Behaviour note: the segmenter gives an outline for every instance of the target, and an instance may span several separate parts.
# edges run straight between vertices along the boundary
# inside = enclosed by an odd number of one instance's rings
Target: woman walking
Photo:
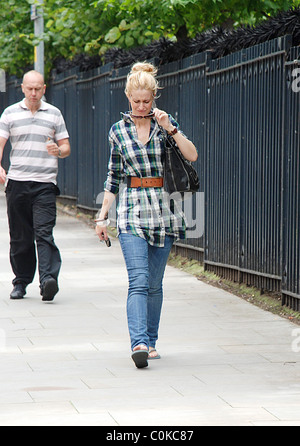
[[[151,63],[136,63],[128,75],[125,93],[129,101],[130,111],[122,116],[121,120],[113,125],[109,133],[109,140],[111,153],[103,203],[97,222],[96,231],[100,240],[108,240],[107,227],[109,210],[119,190],[120,185],[126,177],[127,187],[123,190],[118,209],[118,234],[128,273],[129,285],[127,304],[127,315],[133,361],[138,368],[146,367],[149,359],[160,359],[156,346],[163,299],[163,279],[166,265],[174,240],[185,238],[186,223],[180,204],[170,198],[163,188],[163,163],[164,145],[161,133],[161,127],[173,136],[184,157],[190,161],[196,161],[198,155],[194,145],[179,129],[178,123],[164,111],[154,107],[159,87],[156,76],[157,70]]]

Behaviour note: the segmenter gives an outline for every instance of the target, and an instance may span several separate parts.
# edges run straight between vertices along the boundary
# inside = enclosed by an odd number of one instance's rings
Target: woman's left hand
[[[176,138],[176,142],[180,150],[185,158],[191,162],[195,162],[198,158],[198,154],[196,148],[193,143],[186,138],[182,133],[178,132],[174,137]],[[169,116],[166,112],[155,108],[153,112],[158,123],[162,127],[170,134],[175,128],[170,121]]]
[[[155,115],[155,117],[159,125],[163,127],[164,129],[168,131],[172,131],[174,127],[170,121],[169,116],[166,112],[157,108],[156,107],[153,111]]]

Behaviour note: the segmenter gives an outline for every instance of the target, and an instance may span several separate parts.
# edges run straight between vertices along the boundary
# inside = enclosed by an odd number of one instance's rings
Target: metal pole
[[[34,22],[34,31],[35,37],[40,38],[44,31],[44,25],[43,10],[42,8],[43,4],[43,0],[38,0],[41,6],[33,5],[31,7],[31,18]],[[34,63],[34,69],[44,75],[44,43],[42,39],[37,47],[33,50],[35,51]]]

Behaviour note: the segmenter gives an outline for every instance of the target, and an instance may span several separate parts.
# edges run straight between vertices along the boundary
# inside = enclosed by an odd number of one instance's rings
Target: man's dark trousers
[[[61,259],[59,251],[54,242],[53,233],[53,229],[56,223],[56,197],[59,192],[57,186],[51,183],[45,183],[29,181],[19,181],[9,180],[6,190],[8,221],[9,219],[10,241],[10,258],[12,269],[15,275],[13,285],[21,283],[26,286],[33,281],[36,270],[36,249],[37,247],[39,273],[41,286],[46,279],[54,278],[57,281],[61,265]]]

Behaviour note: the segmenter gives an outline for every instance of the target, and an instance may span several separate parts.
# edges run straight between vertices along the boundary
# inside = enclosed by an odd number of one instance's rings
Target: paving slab
[[[59,283],[60,291],[52,303],[42,303],[37,275],[29,287],[25,298],[20,301],[9,300],[13,278],[9,262],[9,241],[4,190],[0,189],[0,425],[73,426],[105,426],[112,428],[131,426],[277,426],[300,425],[300,375],[299,328],[291,322],[256,307],[234,295],[201,282],[191,275],[168,266],[165,277],[165,295],[158,348],[162,359],[149,362],[149,368],[137,370],[131,359],[126,317],[127,274],[118,240],[112,240],[112,247],[108,248],[99,242],[93,230],[81,221],[66,215],[59,215],[55,232],[55,240],[60,249],[63,261]]]

